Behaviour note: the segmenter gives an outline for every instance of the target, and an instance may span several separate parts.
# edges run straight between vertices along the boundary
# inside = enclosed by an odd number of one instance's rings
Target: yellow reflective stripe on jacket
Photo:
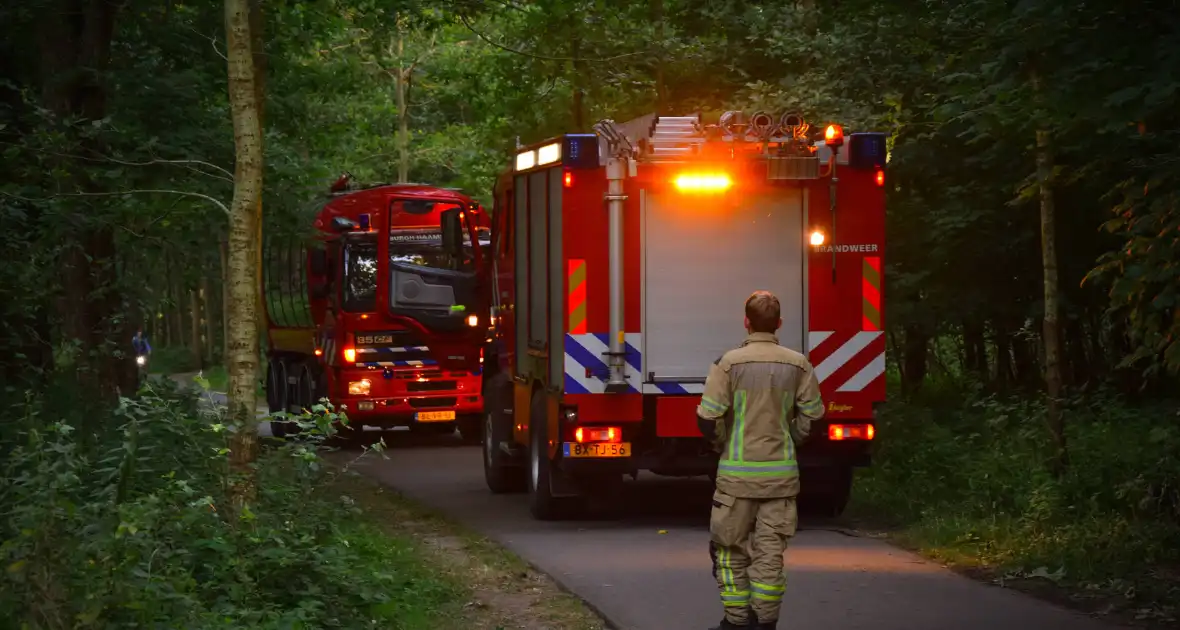
[[[719,463],[718,472],[730,474],[741,477],[762,477],[783,475],[789,473],[793,474],[798,472],[798,466],[796,461],[787,459],[774,461],[743,461],[727,459],[722,459]]]
[[[794,403],[794,395],[790,392],[784,392],[782,404],[780,412],[780,422],[783,433],[785,456],[786,460],[795,461],[795,448],[793,440],[791,436],[790,427],[788,418]]]
[[[739,461],[742,459],[744,450],[744,433],[746,417],[747,403],[747,393],[741,389],[734,393],[734,423],[729,445],[729,459]]]
[[[822,400],[818,397],[812,400],[799,402],[799,408],[801,412],[810,417],[820,417],[824,410]]]
[[[717,402],[706,396],[702,396],[701,402],[701,406],[705,408],[706,411],[719,415],[724,414],[728,407]]]

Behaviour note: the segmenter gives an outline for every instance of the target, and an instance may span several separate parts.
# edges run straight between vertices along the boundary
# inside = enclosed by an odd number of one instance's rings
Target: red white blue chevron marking
[[[564,385],[566,393],[577,394],[605,393],[605,384],[609,377],[609,370],[605,354],[609,349],[609,333],[567,334],[565,335],[564,362]],[[639,349],[642,345],[642,335],[638,333],[626,333],[624,337],[626,357],[626,377],[629,393],[640,393],[642,356]]]

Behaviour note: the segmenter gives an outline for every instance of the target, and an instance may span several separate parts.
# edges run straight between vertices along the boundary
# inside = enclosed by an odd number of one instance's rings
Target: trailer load
[[[483,409],[481,388],[482,350],[489,329],[483,283],[490,254],[490,231],[485,212],[474,200],[454,190],[416,184],[383,185],[350,190],[347,175],[334,184],[329,198],[314,215],[314,239],[269,242],[264,249],[264,291],[268,328],[267,400],[271,412],[310,409],[321,397],[344,409],[353,428],[405,426],[430,433],[452,433],[457,427],[466,440],[478,440]],[[271,422],[278,435],[294,430],[293,423]]]
[[[718,456],[700,434],[695,415],[710,364],[744,339],[742,303],[754,290],[770,290],[782,301],[781,344],[809,355],[820,383],[826,414],[798,453],[804,501],[814,501],[833,514],[843,510],[851,488],[853,467],[869,465],[875,408],[885,398],[881,278],[884,249],[884,199],[885,135],[878,133],[845,134],[837,124],[815,132],[798,116],[728,112],[712,125],[699,117],[644,117],[627,123],[599,122],[593,134],[568,134],[516,150],[512,166],[496,182],[490,301],[494,325],[485,367],[484,461],[486,481],[493,492],[529,491],[531,511],[538,518],[555,518],[566,504],[619,489],[623,476],[645,471],[668,476],[715,475]]]

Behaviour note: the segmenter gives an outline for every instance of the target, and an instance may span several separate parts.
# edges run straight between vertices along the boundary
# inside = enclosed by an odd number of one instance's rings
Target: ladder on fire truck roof
[[[649,163],[682,162],[699,154],[706,142],[715,141],[761,145],[761,150],[746,155],[766,160],[769,180],[814,179],[818,177],[820,162],[828,159],[831,150],[821,142],[815,143],[808,136],[809,126],[798,114],[786,113],[776,118],[764,112],[757,112],[747,118],[743,112],[730,111],[723,114],[717,125],[703,125],[699,114],[684,116],[658,116],[651,114],[622,123],[604,119],[593,127],[603,142],[606,155],[612,155],[623,141],[631,146],[622,149],[630,158]]]

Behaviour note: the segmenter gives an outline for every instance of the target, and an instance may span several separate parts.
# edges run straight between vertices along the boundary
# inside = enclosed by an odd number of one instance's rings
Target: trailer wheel
[[[498,494],[522,492],[527,489],[526,470],[510,461],[508,455],[500,449],[500,444],[512,439],[512,418],[504,413],[510,385],[506,375],[498,374],[488,381],[484,393],[484,412],[481,435],[485,480],[491,492]]]
[[[283,410],[285,402],[285,394],[286,374],[285,365],[281,360],[272,358],[268,363],[266,392],[269,411],[272,413]]]
[[[560,518],[563,505],[559,498],[553,496],[550,483],[552,463],[548,456],[548,427],[544,394],[540,390],[534,394],[530,408],[529,495],[530,511],[535,518],[541,520],[554,520]]]

